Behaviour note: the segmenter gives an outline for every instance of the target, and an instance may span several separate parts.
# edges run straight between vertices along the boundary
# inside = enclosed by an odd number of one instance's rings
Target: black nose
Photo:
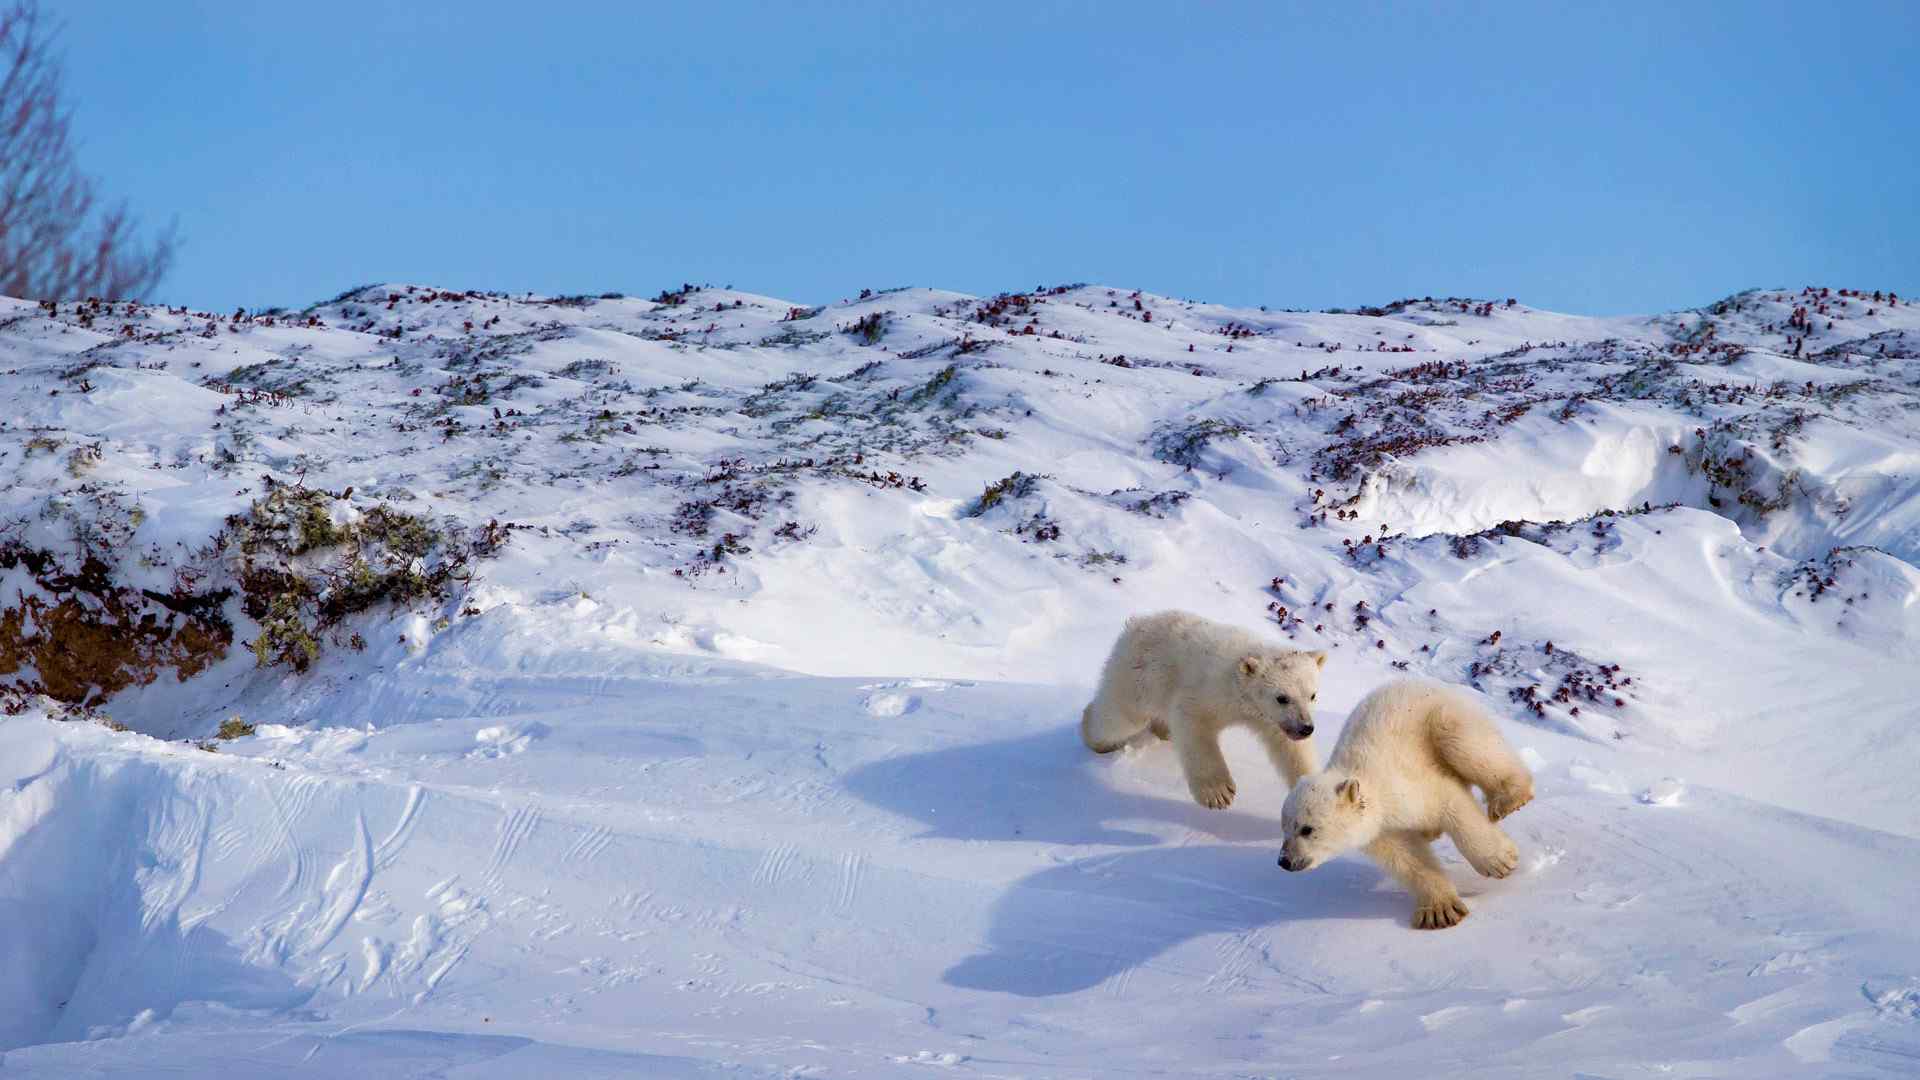
[[[1282,869],[1292,872],[1294,867],[1288,858],[1284,854],[1279,857],[1278,864]]]
[[[1314,731],[1314,725],[1311,724],[1307,724],[1302,726],[1300,731],[1301,737],[1308,737],[1312,735]]]

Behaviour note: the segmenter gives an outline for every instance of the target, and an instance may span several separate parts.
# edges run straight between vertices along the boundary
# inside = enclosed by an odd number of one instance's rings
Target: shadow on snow
[[[1368,864],[1339,859],[1309,874],[1289,875],[1278,869],[1273,847],[1227,845],[1158,848],[1089,858],[1044,870],[1014,884],[993,906],[986,951],[958,962],[943,975],[948,985],[1034,997],[1068,994],[1088,989],[1196,937],[1247,932],[1279,922],[1307,919],[1405,920],[1405,895],[1376,889],[1383,876]],[[1207,973],[1194,971],[1196,982]]]
[[[1038,872],[1012,885],[994,904],[985,951],[959,961],[943,975],[950,986],[1039,997],[1086,990],[1196,937],[1247,932],[1288,920],[1341,918],[1404,922],[1406,897],[1395,890],[1379,890],[1382,874],[1360,860],[1337,860],[1307,875],[1287,875],[1276,867],[1279,821],[1236,810],[1210,811],[1183,800],[1110,788],[1100,759],[1087,752],[1073,726],[1036,734],[932,751],[869,763],[848,775],[846,788],[872,805],[925,823],[921,838],[1128,847],[1136,850],[1096,854]],[[1154,835],[1117,824],[1163,822],[1227,843],[1171,847]]]
[[[1155,820],[1178,825],[1221,840],[1247,842],[1278,841],[1280,822],[1235,810],[1206,810],[1187,800],[1118,791],[1107,785],[1099,759],[1081,744],[1076,728],[1062,728],[1028,736],[943,749],[869,763],[854,770],[845,781],[847,789],[871,805],[924,822],[929,828],[920,838],[1125,846],[1145,846],[1159,842],[1154,835],[1110,826],[1106,822]]]

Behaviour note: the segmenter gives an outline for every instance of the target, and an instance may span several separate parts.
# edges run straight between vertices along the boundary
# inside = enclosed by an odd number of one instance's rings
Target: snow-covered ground
[[[513,297],[377,285],[297,313],[198,313],[125,305],[0,305],[0,704],[0,1075],[449,1076],[1909,1076],[1920,1070],[1920,479],[1920,310],[1881,294],[1779,288],[1653,318],[1581,319],[1491,299],[1411,301],[1354,314],[1237,310],[1088,285],[988,298],[909,288],[813,309],[722,288],[685,288],[654,299]],[[1402,670],[1477,686],[1535,768],[1540,798],[1509,821],[1524,870],[1489,883],[1440,845],[1473,913],[1458,929],[1414,932],[1406,896],[1358,856],[1292,876],[1275,866],[1282,787],[1251,737],[1228,735],[1240,800],[1225,812],[1195,807],[1164,745],[1091,756],[1074,728],[1100,660],[1126,614],[1177,606],[1332,652],[1319,710],[1323,756],[1350,704]],[[379,582],[423,582],[404,605],[347,602]],[[192,615],[233,635],[224,650],[182,632]],[[138,646],[118,653],[88,635],[111,623]],[[32,690],[90,699],[68,710]]]

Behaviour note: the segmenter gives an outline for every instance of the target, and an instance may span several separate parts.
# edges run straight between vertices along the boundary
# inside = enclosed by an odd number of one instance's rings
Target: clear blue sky
[[[820,303],[870,286],[927,285],[980,293],[1081,279],[1233,304],[1320,307],[1430,294],[1515,295],[1538,306],[1601,314],[1697,305],[1743,287],[1821,283],[1920,292],[1920,3],[1532,4],[821,3],[239,2],[56,0],[86,167],[152,222],[176,216],[185,246],[159,299],[211,308],[304,304],[366,281],[411,281],[458,288],[646,293],[694,280]]]

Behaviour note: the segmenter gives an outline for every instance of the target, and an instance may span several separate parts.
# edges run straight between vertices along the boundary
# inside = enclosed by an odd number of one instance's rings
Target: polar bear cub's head
[[[1289,795],[1283,807],[1284,842],[1278,865],[1289,871],[1306,871],[1335,856],[1372,841],[1379,830],[1377,819],[1369,810],[1367,795],[1358,779],[1331,769],[1301,778]]]
[[[1242,699],[1241,705],[1250,714],[1261,717],[1293,739],[1305,739],[1313,733],[1313,704],[1317,696],[1318,679],[1327,657],[1325,650],[1311,652],[1284,650],[1271,653],[1248,654],[1237,662],[1237,687]]]

